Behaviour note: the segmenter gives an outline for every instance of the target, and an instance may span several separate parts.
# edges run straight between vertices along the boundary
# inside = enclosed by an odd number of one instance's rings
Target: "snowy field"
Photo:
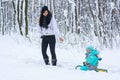
[[[58,65],[56,66],[48,66],[44,65],[40,49],[40,44],[38,44],[39,46],[32,45],[20,37],[18,38],[19,40],[13,37],[11,38],[7,36],[2,37],[1,35],[0,38],[0,80],[120,80],[120,51],[116,49],[112,50],[104,49],[106,50],[100,51],[101,53],[102,60],[99,64],[99,68],[103,68],[108,69],[108,73],[100,73],[92,71],[82,71],[77,69],[77,70],[74,69],[77,64],[82,64],[82,63],[84,60],[85,54],[84,56],[85,51],[84,49],[80,50],[79,50],[75,48],[69,47],[69,49],[64,47],[57,47],[56,50],[57,57],[58,61]],[[50,56],[49,49],[48,51],[48,55]]]

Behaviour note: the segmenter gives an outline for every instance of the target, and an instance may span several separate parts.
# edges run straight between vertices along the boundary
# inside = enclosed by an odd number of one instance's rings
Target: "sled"
[[[96,72],[108,72],[108,70],[106,69],[102,69],[98,68]]]
[[[106,69],[96,68],[98,69],[93,71],[100,72],[106,72],[107,74],[108,70]],[[81,65],[78,65],[74,68],[76,69],[82,67]]]

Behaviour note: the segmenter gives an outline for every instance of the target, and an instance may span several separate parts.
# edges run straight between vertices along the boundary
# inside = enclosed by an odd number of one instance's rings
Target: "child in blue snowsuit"
[[[85,70],[83,71],[92,70],[98,71],[97,70],[99,60],[101,60],[101,58],[99,58],[98,54],[99,56],[99,51],[95,49],[93,48],[95,47],[89,46],[86,48],[86,51],[85,56],[86,54],[85,60],[87,61],[83,62],[83,66],[80,67],[80,70]]]

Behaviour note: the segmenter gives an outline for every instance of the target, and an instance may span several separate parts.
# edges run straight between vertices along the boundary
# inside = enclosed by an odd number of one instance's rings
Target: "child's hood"
[[[88,50],[88,49],[92,51],[94,50],[94,47],[92,46],[87,46],[86,50]]]
[[[85,49],[87,50],[87,49],[91,50],[90,54],[98,55],[99,53],[99,51],[95,49],[94,48],[93,46],[89,46]]]
[[[95,49],[95,50],[92,51],[91,54],[98,55],[100,52],[99,51]]]

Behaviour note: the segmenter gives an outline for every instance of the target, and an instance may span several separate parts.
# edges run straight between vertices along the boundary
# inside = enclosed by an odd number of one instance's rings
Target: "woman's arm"
[[[59,38],[60,41],[64,41],[64,40],[61,36],[61,35],[57,26],[57,23],[53,15],[52,20],[52,25],[55,33]]]
[[[61,36],[59,30],[57,26],[57,23],[53,15],[52,19],[52,23],[53,29],[55,33],[57,36]]]

